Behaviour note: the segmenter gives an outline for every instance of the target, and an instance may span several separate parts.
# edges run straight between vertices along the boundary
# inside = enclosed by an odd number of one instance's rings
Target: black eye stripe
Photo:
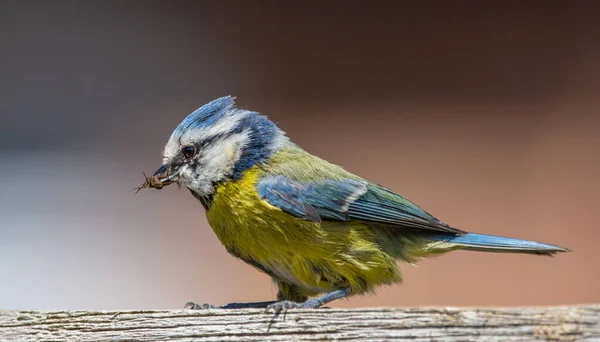
[[[207,139],[206,139],[201,142],[201,147],[204,148],[212,144],[217,140],[223,137],[221,136],[223,135],[216,135],[211,137]]]
[[[217,135],[206,139],[196,144],[192,144],[184,146],[181,149],[181,153],[184,157],[189,159],[196,155],[199,151],[204,149],[208,146],[212,144],[216,141],[224,137],[222,136],[224,135]]]
[[[206,139],[198,143],[200,151],[202,149],[203,149],[212,144],[216,141],[224,137],[222,136],[224,135],[217,135]]]

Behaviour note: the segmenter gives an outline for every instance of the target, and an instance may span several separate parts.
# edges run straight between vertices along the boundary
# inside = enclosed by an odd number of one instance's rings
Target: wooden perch
[[[260,310],[219,310],[121,311],[0,311],[0,340],[5,341],[214,341],[318,341],[341,340],[349,341],[382,340],[437,341],[600,341],[600,305],[518,308],[388,308],[292,310],[275,318],[272,313],[266,314]]]

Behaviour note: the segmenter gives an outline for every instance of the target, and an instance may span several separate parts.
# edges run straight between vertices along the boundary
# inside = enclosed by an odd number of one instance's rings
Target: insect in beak
[[[172,166],[168,164],[163,164],[150,178],[143,173],[145,180],[141,185],[131,190],[136,192],[137,194],[141,189],[146,188],[162,189],[165,186],[173,183],[173,180],[177,174],[177,172],[173,172]]]

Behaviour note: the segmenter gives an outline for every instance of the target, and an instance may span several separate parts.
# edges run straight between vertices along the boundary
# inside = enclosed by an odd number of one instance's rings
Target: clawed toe
[[[271,304],[266,308],[265,312],[274,311],[272,312],[279,313],[284,310],[293,309],[311,309],[320,307],[323,303],[316,299],[310,299],[302,303],[295,302],[291,301],[286,301],[288,300],[278,302]]]
[[[294,308],[300,308],[302,304],[300,303],[285,300],[268,305],[265,311],[266,312],[268,312],[272,311],[276,313],[280,313],[282,311]]]
[[[291,309],[310,309],[322,307],[323,302],[316,298],[314,299],[310,299],[304,302],[300,303],[286,300],[277,302],[262,302],[240,303],[232,303],[222,306],[216,306],[209,304],[200,305],[193,302],[186,303],[184,307],[185,309],[196,310],[219,309],[237,309],[260,308],[266,308],[265,312],[272,311],[276,313]]]
[[[219,307],[210,304],[206,304],[200,305],[193,302],[189,302],[185,304],[184,309],[198,310],[209,309],[218,309]]]

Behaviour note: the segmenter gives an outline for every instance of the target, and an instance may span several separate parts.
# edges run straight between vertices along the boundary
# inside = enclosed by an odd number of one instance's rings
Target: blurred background
[[[542,241],[572,248],[573,253],[547,257],[456,252],[420,263],[418,267],[403,264],[404,284],[380,288],[376,294],[333,303],[334,307],[378,306],[467,305],[549,305],[600,302],[599,242],[600,144],[600,4],[594,1],[500,2],[456,1],[399,2],[333,1],[280,2],[276,1],[3,1],[0,7],[0,309],[118,309],[181,308],[187,300],[218,305],[233,301],[270,300],[277,294],[268,277],[228,255],[207,224],[202,206],[186,191],[175,188],[129,192],[160,165],[161,151],[172,130],[188,113],[214,98],[230,94],[237,96],[240,107],[265,113],[306,150],[399,192],[444,221],[465,230]]]

